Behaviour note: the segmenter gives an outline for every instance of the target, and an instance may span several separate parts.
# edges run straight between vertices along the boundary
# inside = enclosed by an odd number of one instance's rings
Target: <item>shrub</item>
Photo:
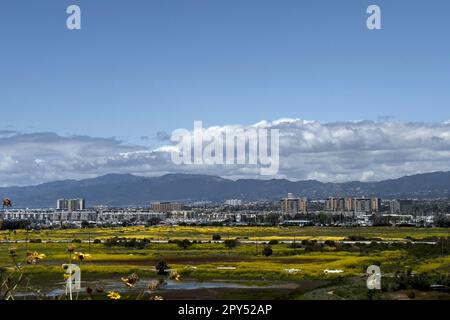
[[[29,242],[32,243],[42,243],[42,240],[40,239],[30,239]]]
[[[143,249],[147,248],[149,243],[150,243],[150,240],[145,238],[144,239],[140,239],[132,238],[131,239],[127,238],[123,238],[113,237],[114,238],[109,238],[105,240],[104,244],[109,247],[114,246],[130,247],[138,249]]]
[[[450,218],[444,217],[440,216],[442,217],[437,218],[436,225],[438,227],[446,228],[450,227]]]
[[[336,243],[335,245],[335,241],[331,240],[327,240],[323,243],[326,245],[330,247],[335,247]]]
[[[362,236],[358,235],[351,235],[345,240],[350,241],[367,241],[368,239]]]
[[[212,236],[212,240],[217,241],[221,240],[221,236],[219,234],[215,234]]]
[[[238,242],[236,239],[228,239],[224,241],[224,245],[229,249],[235,248],[237,246]]]
[[[90,223],[87,221],[83,220],[81,224],[81,228],[90,228]]]
[[[0,229],[3,230],[9,230],[26,229],[30,227],[31,222],[27,220],[15,220],[13,221],[2,221],[2,223],[0,225]]]
[[[302,244],[297,242],[293,242],[289,244],[289,248],[295,249],[298,248],[302,248]]]
[[[100,244],[101,242],[101,240],[99,239],[94,239],[93,243],[96,244]]]
[[[266,248],[265,246],[262,252],[264,256],[265,255],[267,257],[272,255],[273,253],[273,251],[271,247],[270,246],[266,246]]]
[[[272,240],[270,240],[268,244],[271,245],[275,245],[279,243],[279,241],[274,239]]]
[[[166,275],[169,273],[165,270],[171,269],[170,268],[166,262],[162,260],[155,265],[155,269],[157,270],[157,274],[160,275]]]
[[[191,243],[188,239],[185,239],[181,241],[177,241],[177,244],[180,248],[185,249],[186,249],[192,245],[192,241]]]

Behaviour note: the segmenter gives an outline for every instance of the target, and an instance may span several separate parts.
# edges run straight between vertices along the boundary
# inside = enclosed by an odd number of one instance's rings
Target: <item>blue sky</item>
[[[115,137],[127,141],[137,141],[140,136],[154,137],[157,131],[170,131],[180,127],[191,128],[195,119],[203,120],[205,125],[250,124],[264,119],[297,118],[328,122],[366,119],[377,120],[389,117],[399,121],[441,122],[450,119],[450,43],[448,39],[450,28],[450,3],[446,1],[335,1],[199,0],[117,1],[113,0],[79,1],[48,0],[34,1],[2,1],[0,8],[0,33],[1,45],[0,102],[4,128],[24,132],[52,131],[62,135],[78,134],[101,137]],[[69,31],[65,28],[66,6],[77,3],[82,9],[82,31]],[[366,9],[369,4],[381,5],[383,31],[369,31],[366,27]]]
[[[0,128],[0,186],[26,185],[64,179],[83,179],[109,173],[127,173],[150,176],[179,172],[212,174],[230,178],[260,177],[258,168],[227,166],[178,166],[169,161],[173,143],[156,137],[159,132],[169,133],[178,128],[192,129],[194,120],[202,120],[206,132],[223,132],[231,127],[245,129],[258,122],[280,131],[280,170],[276,177],[294,180],[313,179],[324,181],[373,181],[426,172],[450,169],[450,2],[446,0],[360,0],[108,0],[68,0],[10,1],[2,0],[0,6],[0,105],[2,124]],[[66,27],[66,8],[72,4],[80,5],[82,12],[82,31],[69,31]],[[381,6],[383,30],[369,31],[366,26],[367,8],[371,3]]]

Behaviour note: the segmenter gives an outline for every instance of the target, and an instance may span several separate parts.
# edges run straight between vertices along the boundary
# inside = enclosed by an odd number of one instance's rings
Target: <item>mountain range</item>
[[[55,207],[57,198],[85,198],[88,206],[100,205],[113,206],[137,206],[146,205],[154,201],[178,201],[185,202],[204,201],[221,202],[226,199],[261,200],[275,200],[285,196],[289,193],[312,199],[324,199],[330,196],[364,196],[368,197],[375,196],[383,198],[415,198],[419,199],[450,198],[450,172],[434,172],[401,177],[402,178],[373,182],[324,183],[315,180],[297,181],[291,181],[284,179],[261,180],[257,179],[249,179],[231,180],[215,176],[187,174],[169,174],[158,177],[144,177],[127,174],[109,174],[89,179],[56,181],[32,186],[0,188],[0,197],[7,197],[11,199],[15,208],[34,208]]]

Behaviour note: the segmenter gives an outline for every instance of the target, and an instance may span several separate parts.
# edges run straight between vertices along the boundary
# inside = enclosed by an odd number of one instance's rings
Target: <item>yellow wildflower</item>
[[[112,300],[117,300],[121,299],[121,295],[118,293],[113,291],[109,291],[108,295],[107,296]]]
[[[81,252],[76,252],[75,251],[74,256],[75,254],[74,259],[76,259],[82,262],[82,261],[86,260],[90,260],[91,259],[91,255],[90,254],[86,254]]]
[[[46,256],[47,255],[36,252],[32,252],[34,253],[28,253],[27,256],[27,263],[30,264],[36,264],[39,260],[43,260]]]

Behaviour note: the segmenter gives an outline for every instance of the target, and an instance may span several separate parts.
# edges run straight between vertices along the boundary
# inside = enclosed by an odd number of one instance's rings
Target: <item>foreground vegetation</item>
[[[0,245],[0,270],[2,278],[6,279],[17,273],[17,265],[12,262],[11,249],[23,275],[27,280],[26,285],[45,292],[48,283],[63,283],[62,264],[73,261],[75,252],[82,252],[91,258],[82,261],[81,266],[84,283],[96,283],[103,279],[116,279],[119,286],[124,276],[135,274],[142,278],[155,279],[162,276],[155,267],[163,261],[168,269],[175,271],[181,281],[224,281],[247,282],[259,286],[280,286],[279,290],[273,290],[260,297],[299,299],[398,298],[397,293],[422,298],[423,291],[436,298],[430,290],[430,285],[450,286],[450,229],[382,228],[356,228],[352,229],[311,227],[306,228],[220,227],[129,227],[112,229],[56,230],[1,232],[0,236],[3,241]],[[369,297],[365,284],[367,266],[376,264],[381,267],[383,275],[383,291]],[[249,290],[234,291],[222,289],[219,298],[255,298]],[[35,252],[46,256],[35,263],[26,263],[31,254]],[[435,244],[413,243],[412,240],[433,240]],[[289,285],[293,285],[292,290],[282,289]],[[340,242],[343,240],[356,240],[350,243]],[[443,292],[438,298],[447,297]],[[258,240],[254,243],[245,241]]]

